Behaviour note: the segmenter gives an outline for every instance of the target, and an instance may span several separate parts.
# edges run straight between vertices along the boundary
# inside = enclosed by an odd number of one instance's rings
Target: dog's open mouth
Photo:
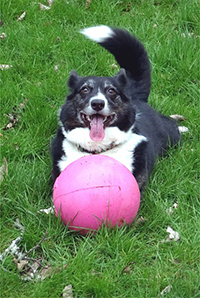
[[[109,116],[104,116],[99,114],[87,115],[83,113],[81,113],[81,117],[86,127],[89,127],[90,131],[90,138],[94,141],[101,141],[104,139],[105,133],[105,128],[109,126],[113,121],[115,117],[115,114],[107,115]]]

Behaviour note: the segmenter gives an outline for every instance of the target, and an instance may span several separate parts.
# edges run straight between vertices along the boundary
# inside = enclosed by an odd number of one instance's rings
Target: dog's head
[[[107,127],[116,127],[120,130],[126,132],[130,129],[134,122],[135,118],[135,110],[133,106],[133,102],[130,98],[129,94],[129,81],[126,73],[124,69],[121,69],[117,75],[113,77],[81,77],[74,71],[71,72],[68,83],[71,92],[61,110],[60,119],[65,130],[67,132],[77,128],[88,128],[91,141],[99,142],[104,139]]]

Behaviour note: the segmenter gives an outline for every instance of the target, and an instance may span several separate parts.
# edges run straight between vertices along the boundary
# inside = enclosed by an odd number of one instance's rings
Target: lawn
[[[162,294],[168,297],[200,297],[200,232],[199,131],[200,110],[199,79],[200,34],[199,29],[199,0],[130,1],[86,0],[55,0],[49,9],[40,9],[39,1],[17,0],[1,0],[0,35],[1,122],[0,127],[1,155],[0,159],[1,173],[1,214],[1,297],[60,297],[67,285],[66,297],[158,297]],[[69,73],[73,68],[82,76],[92,75],[113,76],[118,70],[113,57],[102,48],[83,37],[78,31],[82,28],[101,24],[124,28],[138,37],[144,44],[149,54],[152,67],[152,86],[149,102],[157,110],[168,115],[176,114],[184,116],[185,120],[180,125],[187,127],[189,131],[182,136],[182,144],[179,148],[170,150],[167,156],[158,160],[142,198],[140,208],[136,220],[131,226],[111,229],[104,227],[94,235],[83,236],[70,231],[53,215],[37,211],[52,206],[52,184],[50,178],[51,167],[50,144],[57,130],[57,113],[68,91],[66,85]],[[21,238],[17,245],[22,253],[29,252],[25,263],[14,261],[14,255],[4,252],[21,233]],[[167,240],[169,235],[166,231],[168,226],[180,234],[180,240]],[[35,275],[29,275],[35,268]],[[44,0],[43,5],[50,5]],[[25,16],[18,19],[26,11]]]

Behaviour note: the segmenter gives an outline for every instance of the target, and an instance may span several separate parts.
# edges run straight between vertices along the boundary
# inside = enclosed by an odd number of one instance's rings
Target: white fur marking
[[[77,128],[67,133],[62,126],[62,131],[66,139],[63,142],[63,150],[67,156],[64,155],[58,163],[59,168],[62,171],[71,163],[81,157],[86,156],[91,154],[86,152],[82,152],[77,148],[80,146],[85,149],[89,151],[100,151],[106,150],[111,143],[115,143],[116,146],[112,149],[101,153],[100,154],[108,156],[113,158],[124,164],[132,173],[133,169],[134,158],[133,153],[136,147],[143,141],[147,141],[146,137],[132,133],[131,129],[127,132],[120,131],[117,127],[109,127],[105,129],[105,138],[100,142],[95,142],[90,139],[89,134],[89,128]]]
[[[184,133],[189,131],[189,129],[187,127],[183,126],[178,126],[178,129],[180,133]]]
[[[98,43],[104,42],[107,38],[111,37],[114,33],[113,31],[110,27],[103,25],[99,25],[101,26],[91,27],[80,30],[80,33],[84,34],[86,37]]]
[[[91,96],[90,102],[95,99],[100,99],[105,101],[103,102],[107,101],[107,100],[104,94],[100,92],[102,91],[98,90],[98,93],[92,97]]]
[[[104,94],[102,93],[100,93],[102,92],[98,90],[98,93],[91,98],[90,99],[89,107],[84,110],[85,113],[92,114],[94,111],[91,106],[91,104],[92,100],[99,99],[104,101],[105,105],[103,109],[102,111],[101,109],[101,114],[106,116],[106,115],[110,114],[110,110],[108,106],[108,102]]]

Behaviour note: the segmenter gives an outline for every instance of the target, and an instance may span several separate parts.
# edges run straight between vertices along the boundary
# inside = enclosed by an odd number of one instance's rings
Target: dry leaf
[[[3,163],[1,167],[0,168],[0,183],[4,180],[4,176],[7,175],[8,175],[8,165],[7,161],[5,157],[3,157]]]
[[[40,7],[40,10],[50,10],[51,7],[49,6],[44,5],[41,3],[39,3]]]
[[[9,129],[13,127],[13,123],[9,123],[6,125],[4,125],[6,126],[2,129],[5,130]]]
[[[131,265],[135,265],[135,262],[131,262],[127,264],[124,268],[121,273],[121,275],[124,274],[131,274],[132,269],[131,271]]]
[[[16,143],[14,143],[13,148],[14,146],[15,150],[19,150],[18,144]]]
[[[0,64],[0,70],[6,70],[13,67],[12,65],[4,64]]]
[[[24,225],[22,224],[18,218],[17,218],[14,223],[14,227],[17,229],[21,230],[22,233],[24,233],[25,229]]]
[[[12,114],[8,113],[8,114],[5,115],[10,119],[8,120],[12,123],[14,123],[20,120],[18,119],[16,114]]]
[[[24,270],[28,263],[28,260],[19,260],[15,258],[13,260],[16,265],[19,272],[22,272]]]
[[[5,115],[10,118],[9,119],[10,122],[8,124],[7,123],[3,129],[4,130],[10,129],[10,128],[14,127],[17,122],[19,121],[19,118],[21,118],[19,115],[17,116],[19,117],[18,119],[16,115],[18,114],[16,114],[12,114],[14,115],[10,114]]]
[[[91,4],[92,0],[86,0],[85,3],[85,8],[88,9],[89,9]]]
[[[49,6],[51,7],[53,5],[54,1],[53,0],[49,0],[47,1]]]
[[[68,263],[67,263],[63,265],[62,269],[66,269],[68,265]]]
[[[168,260],[172,263],[179,264],[181,262],[179,260],[175,258],[176,259],[171,260],[171,259]]]
[[[175,209],[178,209],[178,201],[176,201],[173,205],[174,210]]]
[[[43,268],[40,273],[41,279],[42,280],[43,280],[49,276],[51,274],[52,270],[51,266],[50,265],[48,266]]]
[[[109,66],[113,69],[117,69],[118,67],[118,65],[114,63]]]
[[[18,17],[17,21],[21,21],[25,18],[26,14],[26,11],[25,11],[19,16],[21,17]]]
[[[171,118],[177,121],[183,121],[187,120],[183,115],[173,114],[175,115],[170,115]]]
[[[180,234],[172,229],[170,226],[168,226],[166,232],[170,233],[169,234],[169,236],[167,240],[170,241],[168,240],[172,240],[176,241],[180,240]]]
[[[168,285],[160,294],[161,296],[165,294],[166,293],[170,292],[172,288],[172,285]]]
[[[1,37],[0,35],[0,39],[5,39],[7,37],[6,33],[2,32]]]
[[[30,267],[34,274],[37,273],[37,272],[41,265],[40,262],[41,260],[40,259],[35,261],[30,265]]]
[[[142,216],[140,216],[136,221],[135,223],[136,225],[143,224],[148,220],[144,217]]]
[[[63,291],[62,297],[69,298],[73,298],[73,292],[72,285],[70,284],[64,288]]]
[[[24,109],[25,105],[28,101],[28,99],[24,99],[26,100],[24,102],[19,104],[19,106],[17,106],[15,105],[12,110],[13,110],[12,113],[7,113],[6,115],[9,119],[9,123],[5,125],[6,126],[2,129],[5,130],[9,129],[15,126],[17,122],[19,122],[21,118],[20,114],[22,110],[24,113]]]
[[[178,259],[174,259],[174,263],[177,264],[179,264],[180,263]]]
[[[169,214],[172,215],[174,212],[172,207],[170,207],[165,211]]]
[[[34,278],[34,274],[30,272],[26,273],[28,274],[22,274],[24,275],[20,276],[21,280],[26,281],[32,281]]]
[[[131,274],[131,270],[130,266],[127,265],[127,266],[123,269],[122,274],[126,273],[124,274]]]
[[[178,201],[176,201],[173,205],[173,207],[170,207],[165,211],[169,214],[173,214],[174,213],[173,209],[177,209],[178,207]]]
[[[51,266],[50,265],[43,267],[42,262],[41,264],[41,259],[35,259],[27,258],[27,259],[20,261],[20,263],[25,264],[25,266],[21,269],[23,270],[19,270],[21,279],[27,281],[35,280],[39,281],[43,280],[51,274],[52,270]],[[30,262],[34,260],[34,261],[31,265]],[[42,269],[39,273],[39,271],[42,266]],[[19,261],[17,260],[18,262],[19,264]]]
[[[54,70],[56,72],[57,72],[60,65],[58,64],[59,65],[55,65]]]
[[[46,209],[41,209],[37,212],[43,212],[47,214],[54,214],[55,212],[55,207],[51,207]]]

